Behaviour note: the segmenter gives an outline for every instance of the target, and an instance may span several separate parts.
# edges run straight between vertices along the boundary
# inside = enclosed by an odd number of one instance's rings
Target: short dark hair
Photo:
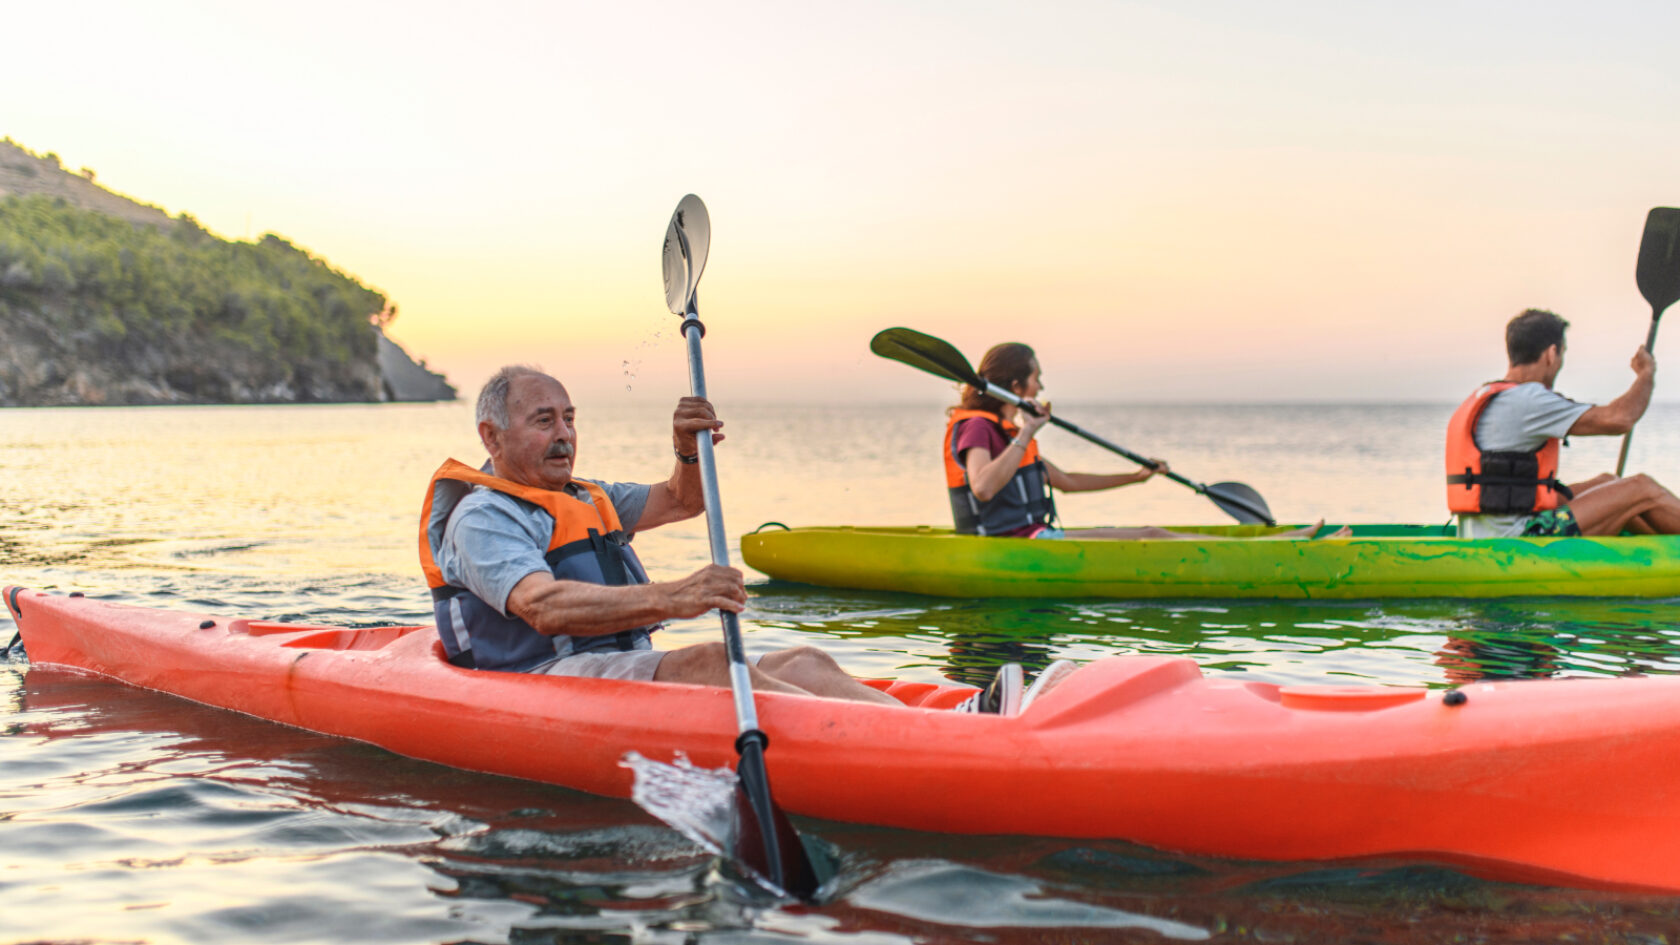
[[[1566,320],[1552,312],[1540,309],[1528,309],[1510,320],[1506,328],[1506,344],[1509,362],[1513,367],[1537,362],[1547,349],[1554,345],[1562,347],[1564,343],[1564,334],[1569,325]]]

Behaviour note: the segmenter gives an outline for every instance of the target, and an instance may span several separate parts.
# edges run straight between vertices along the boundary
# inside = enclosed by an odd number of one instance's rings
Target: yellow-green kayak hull
[[[950,529],[929,527],[763,527],[740,540],[744,563],[774,579],[825,586],[957,597],[1075,598],[1255,598],[1278,599],[1487,598],[1530,596],[1627,597],[1680,597],[1680,536],[1624,536],[1609,538],[1557,538],[1457,539],[1450,528],[1434,525],[1353,525],[1353,537],[1306,540],[1229,540],[1275,531],[1261,526],[1233,526],[1170,526],[1222,538],[1205,540],[1039,540],[955,535]]]

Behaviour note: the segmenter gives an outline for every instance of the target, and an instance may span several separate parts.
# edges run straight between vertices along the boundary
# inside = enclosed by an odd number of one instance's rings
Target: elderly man
[[[1655,361],[1645,347],[1637,348],[1630,365],[1635,376],[1630,388],[1605,406],[1574,402],[1552,389],[1564,363],[1567,321],[1552,312],[1531,308],[1510,320],[1505,331],[1509,368],[1503,379],[1483,385],[1462,403],[1449,422],[1446,447],[1448,508],[1458,515],[1460,538],[1532,536],[1612,536],[1623,532],[1680,534],[1680,500],[1645,473],[1622,478],[1608,473],[1568,485],[1559,480],[1559,442],[1566,436],[1626,435],[1646,411],[1654,388]]]
[[[481,669],[729,686],[727,654],[719,642],[666,651],[652,650],[650,635],[664,620],[696,617],[716,607],[741,612],[747,599],[741,572],[713,564],[672,582],[650,582],[629,543],[635,532],[695,516],[704,510],[695,436],[722,428],[705,399],[682,397],[673,418],[676,467],[667,481],[658,485],[603,483],[574,477],[577,437],[575,410],[563,385],[537,369],[512,365],[488,380],[477,401],[477,427],[491,461],[480,471],[450,459],[433,477],[422,518],[421,558],[433,595],[438,629],[452,663]],[[850,677],[825,653],[810,646],[764,654],[750,670],[755,689],[899,705],[895,699]]]

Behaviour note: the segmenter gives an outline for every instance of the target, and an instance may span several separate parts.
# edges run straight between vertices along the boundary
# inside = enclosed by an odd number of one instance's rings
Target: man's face
[[[1549,347],[1543,358],[1547,371],[1544,383],[1547,388],[1552,387],[1563,366],[1566,347],[1561,341],[1559,344]]]
[[[575,411],[563,386],[552,377],[527,375],[512,379],[508,394],[508,428],[500,431],[487,421],[480,424],[480,433],[498,474],[503,478],[526,485],[557,490],[571,482],[576,441]]]

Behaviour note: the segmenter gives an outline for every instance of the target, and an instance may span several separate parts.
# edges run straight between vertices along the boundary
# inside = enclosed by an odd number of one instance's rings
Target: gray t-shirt
[[[544,557],[553,533],[554,519],[548,512],[493,489],[477,486],[456,506],[446,526],[441,544],[434,551],[434,559],[447,583],[465,588],[507,617],[507,599],[514,586],[529,573],[550,573]],[[632,537],[646,506],[652,487],[646,484],[589,481],[601,486],[614,506],[626,535]],[[573,487],[567,492],[585,502],[592,501],[585,490]]]
[[[1533,451],[1543,446],[1548,439],[1565,437],[1575,421],[1592,406],[1573,401],[1536,382],[1528,382],[1499,393],[1486,405],[1478,419],[1474,433],[1477,445],[1484,451]],[[1460,515],[1457,532],[1461,538],[1519,537],[1532,516],[1521,514]]]

